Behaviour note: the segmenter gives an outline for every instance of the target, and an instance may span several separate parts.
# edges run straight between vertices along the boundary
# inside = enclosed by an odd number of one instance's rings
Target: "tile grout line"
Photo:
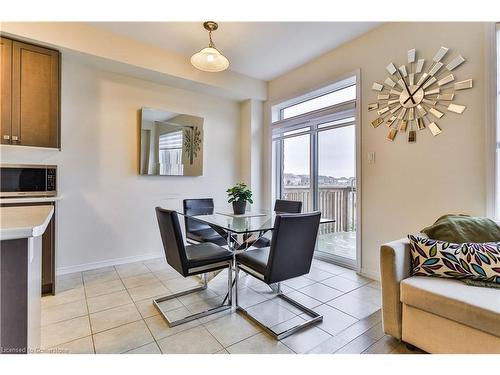
[[[143,320],[156,343],[156,339],[150,330],[149,327],[140,313],[138,314],[142,317],[140,319],[122,324],[94,333],[92,327],[90,319],[90,312],[88,308],[87,298],[85,298],[87,306],[88,311],[86,315],[78,316],[81,317],[87,316],[89,320],[89,324],[91,331],[91,335],[94,347],[94,353],[95,351],[95,346],[93,338],[94,335],[101,333],[133,323]],[[93,314],[111,310],[120,307],[128,305],[126,304],[121,305],[97,311],[92,313]],[[125,290],[132,300],[132,304],[137,308],[137,306],[132,298],[128,292],[126,286],[124,289],[119,291],[104,294],[102,295],[106,295],[114,293],[121,292]],[[84,336],[61,344],[60,345],[68,344],[66,343],[72,342],[85,337],[90,337],[88,336]],[[78,317],[67,319],[51,324],[59,323],[71,320],[77,318]],[[117,271],[116,271],[120,280],[123,284],[123,282]],[[85,288],[84,288],[84,292],[86,295]],[[72,303],[71,301],[67,303]],[[139,301],[147,299],[147,298],[144,299]],[[151,344],[149,343],[144,345]],[[130,350],[137,349],[135,348]]]
[[[361,354],[377,354],[375,353],[367,353],[367,351],[373,347],[386,337],[385,333],[381,338],[377,340],[367,348],[360,353]]]
[[[362,319],[360,319],[356,322],[355,322],[336,334],[337,335],[331,335],[333,339],[334,338],[340,335],[350,328],[354,325],[362,321],[363,320],[368,320],[368,318],[372,316],[378,312],[378,311],[373,313]],[[334,354],[336,352],[340,350],[345,346],[347,345],[372,328],[376,325],[380,323],[381,322],[375,322],[374,324],[369,326],[368,328],[358,335],[341,347],[337,349],[334,353],[330,353],[330,354]],[[309,352],[320,346],[323,343],[321,343],[307,351]]]
[[[266,333],[259,327],[258,326],[259,331],[243,339],[237,341],[227,346],[223,346],[225,345],[217,339],[210,331],[207,327],[206,325],[216,320],[221,319],[227,316],[228,315],[223,315],[219,317],[209,321],[203,322],[198,319],[197,320],[201,326],[203,326],[212,337],[220,344],[222,348],[230,354],[228,350],[227,349],[231,346],[235,345],[250,338],[255,336],[261,333]],[[258,305],[262,303],[270,301],[271,300],[266,298],[265,300],[250,306],[249,307],[253,307]],[[188,305],[185,305],[182,301],[178,301],[189,311]],[[262,294],[254,290],[254,292],[260,295]],[[237,314],[237,311],[231,311],[231,313],[233,313]],[[249,321],[250,324],[254,325],[254,323]],[[299,315],[295,315],[292,319]],[[251,287],[247,287],[245,288],[250,288],[251,290]],[[246,320],[244,316],[242,318]],[[222,295],[218,295],[219,297]],[[291,310],[286,309],[289,311]],[[177,334],[173,335],[174,336]]]
[[[94,354],[96,354],[96,351],[94,339],[93,329],[90,317],[90,310],[88,304],[87,294],[85,286],[85,280],[83,277],[83,272],[82,274],[82,281],[85,298],[85,302],[87,307],[87,317],[89,322],[89,326],[91,335],[90,335],[92,343]]]
[[[276,296],[269,298],[264,297],[266,296],[262,296],[267,299],[253,305],[246,307],[249,309],[253,307],[257,306],[263,303],[268,302],[275,303],[275,302],[271,300],[276,297]],[[281,307],[290,312],[294,314],[294,316],[293,317],[282,322],[275,324],[277,325],[288,322],[289,321],[299,316],[294,312],[284,306],[278,305]],[[246,340],[257,335],[261,333],[267,334],[267,332],[266,331],[259,328],[260,330],[259,332],[251,336],[237,342],[231,345],[231,346]],[[281,340],[275,340],[279,342],[294,353],[297,354],[294,350],[287,345]],[[251,289],[256,293],[260,295],[262,295],[263,294],[249,287]],[[299,291],[290,287],[293,291],[294,292],[299,292]],[[308,296],[309,297],[313,299],[315,298]],[[305,295],[304,293],[300,292],[301,293]]]
[[[126,291],[133,303],[138,312],[141,317],[141,319],[134,322],[136,322],[142,320],[144,324],[148,330],[155,343],[160,351],[161,354],[164,354],[160,346],[157,341],[155,336],[148,325],[144,318],[140,312],[136,304],[136,302],[132,297],[129,292],[128,289],[123,282],[121,276],[115,266],[115,271],[117,272],[118,276],[123,284],[124,284],[125,288]],[[129,351],[137,349],[143,346],[138,347],[128,350]],[[150,268],[142,262],[141,263],[148,269]],[[164,285],[165,289],[166,287],[169,292],[171,290],[170,289]],[[144,346],[150,344],[149,342],[148,344],[142,345]],[[127,352],[123,352],[122,354],[126,353]],[[130,323],[125,323],[128,324]]]
[[[144,318],[140,312],[139,313],[141,317],[142,318],[135,321],[126,323],[98,332],[99,333],[103,332],[126,325],[132,323],[142,320],[143,320],[154,341],[157,345],[160,351],[161,352],[162,352],[161,348],[156,338],[152,332]],[[124,285],[125,287],[124,291],[125,290],[130,297],[135,307],[137,308],[136,301],[132,297],[129,292],[128,288]],[[190,329],[189,327],[188,329],[175,333],[176,334],[166,336],[161,339],[168,337],[173,336],[174,336],[185,331]],[[168,288],[169,287],[159,280],[166,289],[170,292],[173,292]],[[123,284],[123,280],[118,271],[117,269],[116,272],[118,276]],[[179,302],[184,307],[189,310],[189,309],[186,307],[190,305],[185,305],[180,300]],[[102,310],[98,311],[98,312],[110,310],[117,307],[113,307],[111,308]],[[225,349],[224,345],[223,344],[219,342],[220,346]],[[140,347],[151,344],[152,343],[150,343],[140,346]],[[142,274],[137,274],[139,275],[129,276],[132,277],[137,276]],[[129,350],[130,351],[138,348],[134,348]],[[148,273],[153,273],[153,271],[149,271]],[[139,300],[142,301],[147,299],[149,298],[144,298],[146,299]],[[214,336],[214,338],[218,343],[218,341]],[[200,325],[204,325],[200,322],[199,323]],[[144,264],[148,269],[147,265]],[[144,284],[147,285],[149,284]],[[123,306],[125,305],[120,305]],[[191,327],[194,328],[196,327]]]
[[[155,337],[146,322],[144,316],[143,318],[139,311],[141,318],[136,320],[118,325],[98,332],[93,333],[92,327],[90,323],[90,313],[85,314],[89,317],[89,324],[91,327],[91,332],[92,340],[94,335],[102,333],[117,328],[133,323],[143,320],[146,326],[150,332],[154,340],[157,344],[161,352],[161,349]],[[98,313],[111,310],[120,307],[127,306],[125,305],[117,306],[102,310],[92,313]],[[77,338],[78,339],[72,340],[59,345],[63,345],[77,340],[81,338]],[[184,331],[179,332],[168,336],[163,337],[162,339],[168,337],[173,336]],[[132,299],[132,303],[137,309],[137,306]],[[71,318],[60,322],[62,322],[74,319],[75,318]],[[141,346],[140,347],[153,343],[151,342]],[[130,351],[136,349],[136,348],[128,350]],[[82,338],[90,336],[83,336]],[[79,316],[84,317],[85,315]],[[146,300],[144,299],[139,301]],[[150,317],[157,316],[155,315]]]
[[[259,305],[266,302],[277,303],[271,300],[277,296],[275,296],[268,298],[266,296],[262,296],[267,299],[253,305],[246,307],[249,309]],[[300,316],[293,311],[284,306],[278,305],[281,307],[295,315],[293,317],[282,322],[276,324],[276,325],[280,324],[285,323]],[[292,293],[294,292],[298,292],[302,294],[319,302],[322,302],[304,293],[299,290],[285,284],[288,288],[292,289]],[[281,340],[276,340],[294,353],[299,354]],[[260,333],[268,334],[263,330],[261,331],[245,339],[238,341],[237,343],[241,342]],[[330,337],[334,337],[330,333],[323,330],[319,327],[315,327],[328,334]],[[250,287],[247,287],[253,290],[256,294],[263,295],[259,292]],[[319,282],[309,279],[315,282],[312,285],[319,283]],[[322,304],[316,307],[318,307],[324,304],[320,303]],[[324,271],[322,271],[328,273],[330,272]]]
[[[227,315],[222,315],[222,316],[212,320],[210,320],[204,323],[198,319],[196,319],[196,320],[222,348],[227,351],[226,347],[215,337],[205,325],[206,324],[215,320],[225,317]],[[188,305],[184,304],[180,299],[179,301],[188,311],[192,313],[193,312],[189,309]],[[222,297],[215,292],[214,292],[218,297]],[[177,333],[177,334],[183,332],[185,332],[186,331],[182,331]],[[208,289],[208,281],[207,283],[207,291]],[[213,354],[218,353],[216,352],[214,353],[210,353]],[[194,328],[196,327],[191,327]]]
[[[63,306],[69,304],[79,302],[85,300],[87,307],[87,313],[82,315],[77,316],[67,319],[60,320],[46,325],[44,327],[65,322],[74,319],[84,317],[85,315],[89,315],[106,311],[119,307],[125,306],[126,304],[108,308],[92,312],[89,311],[87,298],[91,298],[102,297],[111,294],[125,291],[126,290],[125,286],[124,289],[108,293],[105,293],[101,295],[89,297],[85,296],[83,299],[79,300],[72,301],[52,306],[53,307]],[[86,296],[86,291],[84,287],[84,293]],[[144,298],[143,300],[139,300],[141,301],[145,300]],[[134,302],[133,299],[132,302]]]

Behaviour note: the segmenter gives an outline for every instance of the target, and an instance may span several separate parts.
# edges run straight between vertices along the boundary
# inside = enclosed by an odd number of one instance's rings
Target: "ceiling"
[[[230,61],[230,70],[255,78],[268,81],[289,71],[347,42],[380,25],[376,22],[220,22],[218,30],[213,33],[213,39],[217,47]],[[201,22],[95,22],[91,24],[109,31],[184,55],[189,62],[189,56],[208,45],[208,34],[204,29]]]

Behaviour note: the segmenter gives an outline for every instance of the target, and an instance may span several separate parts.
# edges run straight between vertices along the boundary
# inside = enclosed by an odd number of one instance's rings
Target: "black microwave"
[[[27,197],[49,197],[57,195],[56,186],[57,167],[52,165],[14,165],[2,164],[0,167],[0,198]]]

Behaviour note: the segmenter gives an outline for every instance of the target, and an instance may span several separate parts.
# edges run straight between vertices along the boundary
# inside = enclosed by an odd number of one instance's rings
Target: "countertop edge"
[[[53,197],[28,197],[4,198],[0,198],[0,204],[15,204],[36,203],[46,203],[55,202],[60,200],[64,197],[60,196],[57,196]]]
[[[0,238],[1,241],[8,240],[20,239],[24,238],[37,237],[43,235],[54,213],[54,207],[50,207],[49,213],[41,224],[34,226],[15,228],[1,229]]]

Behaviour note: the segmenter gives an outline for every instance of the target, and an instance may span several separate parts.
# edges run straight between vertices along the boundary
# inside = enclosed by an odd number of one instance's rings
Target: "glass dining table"
[[[217,211],[213,214],[203,215],[190,215],[178,212],[181,215],[208,225],[222,237],[226,239],[227,243],[228,249],[236,253],[242,251],[246,250],[267,233],[274,231],[275,219],[277,214],[273,212],[248,213],[241,215],[235,215],[231,213],[227,213],[222,211],[218,212]],[[320,225],[336,222],[334,219],[321,218]]]
[[[274,231],[275,219],[277,214],[274,212],[247,213],[243,215],[235,215],[231,213],[221,211],[217,211],[213,214],[203,215],[189,215],[182,212],[178,212],[179,215],[193,219],[208,225],[226,240],[228,249],[235,255],[240,252],[245,251],[254,244],[267,233]],[[212,280],[221,271],[217,271],[205,276],[205,282]],[[336,222],[334,219],[320,218],[320,225]],[[226,303],[227,295],[223,302]]]

